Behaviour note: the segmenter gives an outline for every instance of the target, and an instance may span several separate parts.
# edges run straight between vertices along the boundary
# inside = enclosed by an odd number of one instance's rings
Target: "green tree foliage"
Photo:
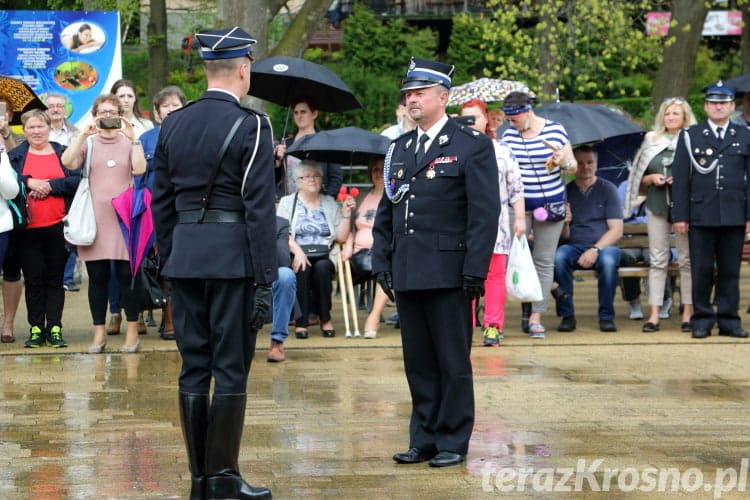
[[[354,125],[377,133],[395,119],[394,112],[399,95],[400,83],[405,74],[410,56],[434,59],[437,46],[437,34],[430,30],[421,30],[411,27],[402,19],[384,20],[363,6],[356,4],[354,10],[343,26],[344,31],[341,51],[333,53],[318,49],[308,49],[303,56],[309,60],[327,66],[343,80],[365,108],[341,113],[320,113],[317,124],[321,129],[331,129]],[[285,128],[287,109],[270,105],[267,110],[272,118],[275,132],[278,137]],[[293,132],[294,126],[290,119],[286,126],[286,133]]]
[[[646,37],[641,20],[642,14],[649,8],[649,2],[643,1],[622,2],[617,0],[522,0],[512,4],[498,0],[490,0],[494,11],[490,18],[463,14],[456,17],[449,52],[449,59],[459,66],[468,61],[467,70],[461,70],[460,77],[467,81],[480,76],[490,76],[524,81],[548,99],[553,97],[554,89],[559,89],[561,99],[572,100],[598,99],[643,92],[643,83],[632,79],[633,75],[653,72],[660,62],[662,40],[655,37]]]

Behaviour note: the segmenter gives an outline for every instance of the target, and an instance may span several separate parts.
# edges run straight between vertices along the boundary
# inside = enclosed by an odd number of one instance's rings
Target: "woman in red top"
[[[25,280],[25,296],[30,327],[30,336],[24,347],[39,347],[46,344],[52,347],[67,347],[62,335],[62,314],[64,303],[63,275],[68,253],[63,235],[63,218],[66,213],[67,202],[75,193],[79,180],[78,174],[65,169],[60,160],[64,148],[58,144],[49,142],[50,119],[44,111],[32,110],[23,114],[21,119],[26,140],[9,153],[11,163],[19,175],[19,179],[27,194],[28,226],[18,233],[18,251]]]

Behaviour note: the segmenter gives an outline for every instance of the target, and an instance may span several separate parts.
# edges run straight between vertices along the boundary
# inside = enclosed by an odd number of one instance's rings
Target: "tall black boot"
[[[211,499],[272,499],[270,489],[251,486],[243,480],[239,472],[238,459],[244,422],[244,417],[246,405],[246,394],[219,395],[214,394],[209,416],[206,457],[206,498]]]
[[[202,500],[206,498],[205,493],[206,437],[208,424],[209,406],[209,395],[204,395],[180,392],[179,397],[180,419],[185,443],[188,454],[189,466],[192,477],[191,493],[189,499],[194,500]]]

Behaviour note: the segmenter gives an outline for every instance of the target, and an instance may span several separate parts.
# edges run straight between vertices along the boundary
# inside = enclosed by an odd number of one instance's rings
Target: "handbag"
[[[166,306],[167,301],[159,282],[159,270],[158,259],[152,250],[146,258],[142,262],[139,274],[140,288],[141,292],[140,311],[160,309]]]
[[[534,264],[527,240],[524,235],[513,237],[506,273],[506,284],[507,292],[510,297],[522,302],[536,302],[542,300],[543,296],[541,286]]]
[[[328,256],[330,250],[328,245],[318,244],[308,244],[304,245],[300,245],[304,252],[306,256],[311,257],[315,257]]]
[[[93,146],[92,136],[87,139],[87,153],[81,179],[68,212],[63,219],[63,231],[65,240],[74,245],[81,246],[91,246],[96,238],[96,222],[89,184],[90,165]]]
[[[566,212],[567,208],[565,199],[561,201],[547,202],[544,203],[544,209],[546,210],[547,214],[546,220],[550,222],[556,222],[564,220],[566,216]]]
[[[11,200],[6,200],[7,204],[12,216],[13,226],[13,230],[22,230],[28,225],[28,211],[26,195],[26,189],[24,184],[20,182],[19,193]]]
[[[350,263],[353,283],[356,284],[363,282],[371,278],[372,274],[372,252],[370,248],[366,248],[360,250],[351,256]]]

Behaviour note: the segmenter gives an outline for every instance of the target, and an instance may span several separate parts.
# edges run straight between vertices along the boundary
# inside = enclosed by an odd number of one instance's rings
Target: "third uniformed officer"
[[[734,93],[721,80],[703,89],[705,93],[704,108],[709,118],[682,131],[676,149],[673,166],[673,216],[675,232],[688,235],[691,266],[694,313],[691,320],[692,338],[705,338],[709,336],[714,325],[718,323],[719,335],[744,338],[749,335],[741,326],[739,314],[739,282],[742,248],[745,236],[750,229],[750,129],[730,122],[729,118],[734,108]],[[716,271],[716,283],[712,301],[712,290],[714,286],[714,271]]]
[[[258,330],[268,311],[272,284],[277,275],[272,132],[267,117],[241,107],[239,99],[249,91],[253,38],[238,27],[195,35],[205,64],[208,88],[198,101],[170,114],[164,121],[154,159],[155,176],[153,206],[158,248],[164,263],[163,274],[171,283],[175,337],[183,361],[179,381],[180,416],[192,475],[191,499],[214,498],[272,498],[269,489],[249,486],[241,477],[237,467],[246,405],[246,388]],[[209,403],[209,387],[214,380],[214,397]]]
[[[416,463],[430,460],[431,467],[458,465],[465,459],[474,421],[474,399],[470,354],[472,327],[471,301],[481,295],[496,237],[499,206],[497,167],[492,143],[485,135],[452,121],[445,113],[453,66],[437,62],[412,58],[403,86],[409,115],[418,123],[418,128],[399,137],[390,145],[385,162],[385,193],[379,205],[374,225],[373,270],[379,283],[390,296],[394,290],[400,317],[405,370],[412,398],[409,450],[392,456],[397,463]]]

